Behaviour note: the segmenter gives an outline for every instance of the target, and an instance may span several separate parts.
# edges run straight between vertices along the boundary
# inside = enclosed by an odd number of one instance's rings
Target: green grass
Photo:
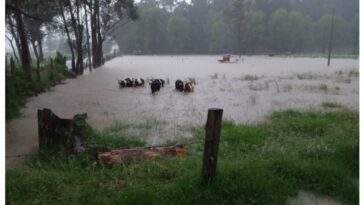
[[[335,102],[323,102],[321,105],[322,107],[327,108],[341,108],[344,107],[340,104]]]
[[[258,76],[254,75],[250,75],[248,74],[246,75],[242,77],[241,76],[241,80],[246,81],[254,81],[259,79]]]
[[[194,137],[186,142],[197,142],[188,146],[189,152],[187,156],[173,157],[160,157],[145,161],[134,161],[125,165],[106,167],[96,164],[94,158],[85,154],[74,158],[66,158],[59,156],[48,156],[43,154],[30,159],[25,167],[6,170],[6,204],[169,204],[258,204],[277,205],[285,204],[288,197],[293,196],[300,190],[310,191],[319,195],[329,196],[346,204],[359,204],[359,134],[358,113],[343,109],[333,112],[302,112],[290,110],[281,112],[275,112],[264,122],[255,126],[237,124],[227,121],[223,122],[219,149],[218,172],[214,181],[207,185],[202,185],[200,176],[203,151],[204,131],[202,127],[194,128]],[[123,125],[117,125],[104,131],[96,132],[90,128],[88,142],[101,145],[110,141],[118,146],[141,146],[144,142],[122,135]]]
[[[36,67],[37,66],[33,65],[32,66],[31,80],[30,81],[25,73],[21,68],[20,65],[16,65],[14,75],[11,73],[9,64],[7,67],[5,72],[6,74],[6,118],[7,120],[15,118],[20,115],[20,109],[25,106],[27,99],[28,98],[37,94],[45,91],[51,87],[54,86],[66,77],[65,74],[65,70],[63,64],[63,56],[59,54],[58,56],[53,59],[53,67],[51,70],[50,62],[48,59],[41,68],[40,66],[40,81],[37,80]]]

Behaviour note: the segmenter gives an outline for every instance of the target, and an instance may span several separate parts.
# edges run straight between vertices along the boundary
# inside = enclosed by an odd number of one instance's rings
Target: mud
[[[89,117],[88,122],[93,126],[100,129],[117,122],[125,124],[139,124],[152,121],[150,130],[142,136],[138,136],[136,129],[130,129],[130,135],[143,138],[148,144],[155,145],[168,140],[178,140],[192,136],[189,128],[205,124],[208,108],[219,107],[224,109],[223,118],[240,123],[257,123],[273,111],[282,110],[289,108],[300,109],[322,109],[321,102],[336,102],[355,110],[359,110],[359,95],[358,60],[348,59],[333,59],[330,67],[326,67],[326,59],[318,58],[301,58],[269,57],[261,56],[243,57],[242,62],[232,63],[218,63],[219,56],[124,56],[111,60],[101,67],[76,79],[69,79],[62,84],[55,87],[49,92],[30,98],[24,109],[20,118],[11,121],[6,124],[6,155],[14,155],[28,153],[37,148],[38,137],[36,116],[37,109],[50,108],[60,117],[71,118],[74,114],[87,112]],[[162,78],[170,82],[159,93],[152,95],[149,86],[142,88],[130,88],[120,89],[116,81],[127,77]],[[192,78],[196,80],[195,92],[186,94],[175,91],[174,86],[174,80]],[[7,159],[7,164],[12,163],[12,159]]]

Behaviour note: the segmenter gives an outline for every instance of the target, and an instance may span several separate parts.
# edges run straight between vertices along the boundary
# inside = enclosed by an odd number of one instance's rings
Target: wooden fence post
[[[14,79],[15,77],[15,63],[13,57],[10,58],[10,63],[11,75]]]
[[[7,70],[8,66],[8,54],[6,54],[5,57],[5,67]]]
[[[52,81],[54,80],[53,67],[53,60],[54,59],[50,58],[50,72],[49,70],[50,74],[49,72],[49,77],[51,81],[52,84],[53,82]]]
[[[334,23],[335,11],[335,10],[333,7],[332,12],[331,25],[330,34],[329,47],[328,51],[329,49],[328,54],[328,59],[327,66],[330,66],[331,55],[332,49],[333,32]]]
[[[40,61],[38,57],[37,59],[37,72],[36,70],[37,76],[37,81],[40,82]]]
[[[208,111],[208,115],[205,130],[205,143],[203,159],[202,175],[202,179],[203,183],[207,183],[211,181],[212,179],[216,174],[217,163],[218,155],[218,149],[220,138],[221,125],[222,119],[223,109],[214,108],[210,108]]]

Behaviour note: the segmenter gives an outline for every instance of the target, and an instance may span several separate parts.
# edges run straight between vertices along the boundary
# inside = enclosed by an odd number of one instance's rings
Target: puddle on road
[[[37,147],[38,137],[36,119],[37,109],[50,108],[59,116],[65,118],[70,118],[77,113],[87,112],[89,117],[88,122],[94,127],[101,129],[107,127],[116,122],[127,124],[139,124],[148,121],[164,122],[158,124],[141,138],[146,140],[148,144],[155,145],[168,140],[177,140],[192,136],[189,128],[205,124],[208,108],[217,107],[224,109],[223,117],[228,120],[232,120],[239,123],[257,123],[273,111],[291,108],[298,109],[319,108],[322,102],[336,102],[355,110],[359,110],[359,91],[358,60],[346,59],[333,59],[331,67],[326,67],[326,59],[316,58],[299,58],[269,57],[259,56],[247,57],[240,63],[223,64],[216,61],[221,56],[125,56],[114,59],[92,72],[74,79],[67,79],[64,84],[56,86],[49,92],[30,98],[22,112],[22,117],[11,121],[6,124],[6,155],[28,153]],[[142,88],[130,88],[120,89],[116,81],[127,77],[162,78],[171,81],[158,93],[152,96],[149,86]],[[193,77],[197,83],[194,93],[185,94],[174,91],[174,80],[183,79]],[[139,133],[131,129],[131,134]]]

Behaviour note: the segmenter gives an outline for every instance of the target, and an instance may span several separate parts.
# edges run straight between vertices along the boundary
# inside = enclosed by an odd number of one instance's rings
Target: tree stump
[[[82,151],[82,139],[84,138],[82,130],[83,128],[82,124],[84,123],[87,116],[87,114],[81,114],[75,115],[74,119],[63,119],[54,114],[50,109],[45,109],[41,110],[38,110],[38,119],[39,141],[39,150],[45,149],[57,151],[62,150],[74,152],[78,152]]]

